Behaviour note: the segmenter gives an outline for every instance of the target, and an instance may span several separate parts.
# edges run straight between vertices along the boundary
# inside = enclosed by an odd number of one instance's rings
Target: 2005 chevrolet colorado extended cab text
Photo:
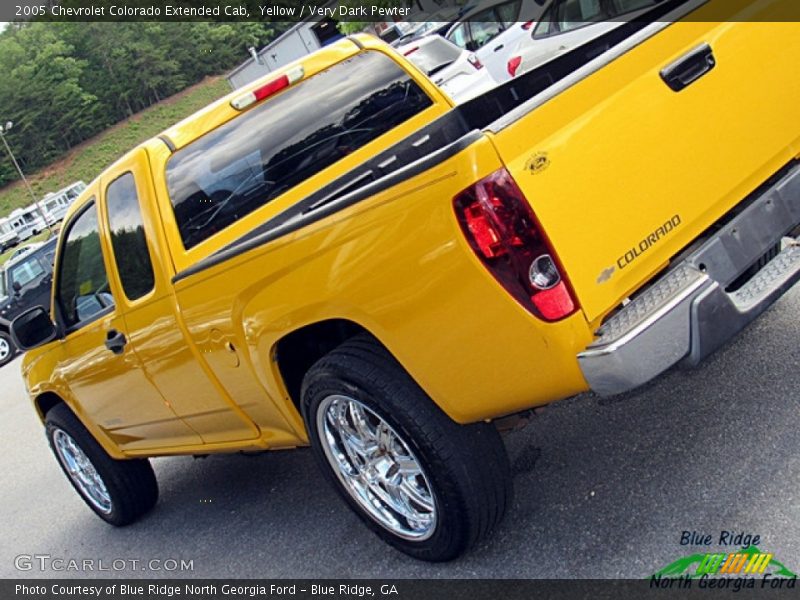
[[[66,218],[57,253],[51,309],[35,308],[14,320],[14,339],[28,351],[21,370],[55,455],[76,490],[100,517],[118,526],[132,522],[155,504],[158,490],[148,457],[310,446],[328,479],[364,522],[393,546],[423,560],[450,560],[487,535],[511,503],[511,476],[499,429],[518,413],[591,389],[603,395],[631,390],[680,362],[695,364],[740,331],[800,278],[800,250],[794,241],[800,221],[799,25],[780,22],[780,0],[671,1],[658,3],[645,20],[629,23],[458,108],[406,59],[367,35],[342,40],[216,103],[133,150],[91,183]]]

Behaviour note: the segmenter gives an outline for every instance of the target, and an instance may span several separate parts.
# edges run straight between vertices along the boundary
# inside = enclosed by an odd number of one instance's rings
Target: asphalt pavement
[[[2,476],[0,567],[1,577],[315,577],[399,578],[528,577],[643,578],[678,558],[703,549],[679,545],[683,531],[712,535],[714,552],[722,530],[760,536],[759,547],[796,572],[800,572],[800,430],[800,288],[796,288],[732,343],[695,370],[673,370],[642,390],[606,401],[589,394],[554,404],[524,430],[507,435],[506,442],[515,471],[515,504],[492,538],[459,560],[435,565],[414,561],[383,544],[352,515],[322,479],[308,449],[263,454],[159,459],[154,463],[162,493],[157,508],[135,525],[117,530],[95,517],[71,489],[48,449],[41,426],[23,391],[19,358],[0,370],[0,472]],[[58,560],[92,561],[92,570],[70,570],[77,564]]]

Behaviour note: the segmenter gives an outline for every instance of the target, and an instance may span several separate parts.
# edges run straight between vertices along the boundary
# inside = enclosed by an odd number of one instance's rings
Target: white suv
[[[497,83],[491,75],[474,54],[460,48],[437,35],[431,35],[416,40],[397,49],[426,74],[433,82],[447,93],[458,103],[462,103],[495,87]]]
[[[506,66],[507,78],[532,70],[553,59],[612,30],[652,8],[663,0],[551,0],[541,17],[526,35],[518,40],[516,48],[510,55]]]
[[[491,0],[482,2],[474,8],[465,13],[447,32],[444,37],[459,47],[475,54],[480,62],[484,65],[495,80],[500,83],[511,78],[506,69],[507,62],[520,40],[528,36],[535,21],[542,13],[546,0]]]

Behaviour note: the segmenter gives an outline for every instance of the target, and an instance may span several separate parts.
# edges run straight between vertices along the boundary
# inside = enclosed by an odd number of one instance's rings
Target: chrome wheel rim
[[[0,337],[0,361],[5,360],[9,355],[11,351],[10,346],[8,342],[5,338]]]
[[[69,434],[60,429],[55,429],[53,435],[54,445],[58,456],[68,475],[80,491],[96,509],[105,514],[109,514],[112,509],[112,502],[108,491],[101,477],[88,457]]]
[[[326,397],[321,403],[316,418],[322,448],[334,472],[348,493],[371,518],[395,535],[408,540],[421,541],[433,535],[437,521],[436,501],[430,483],[419,461],[406,443],[387,422],[363,404],[347,396],[334,395]]]

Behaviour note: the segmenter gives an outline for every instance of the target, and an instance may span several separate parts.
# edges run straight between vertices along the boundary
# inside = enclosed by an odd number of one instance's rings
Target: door
[[[226,442],[257,438],[259,431],[230,398],[209,371],[204,358],[193,344],[188,343],[180,322],[176,318],[176,307],[167,270],[163,268],[165,256],[155,254],[157,248],[152,241],[157,234],[153,225],[155,217],[143,219],[143,206],[153,206],[142,199],[152,198],[148,163],[144,150],[139,150],[128,163],[104,176],[102,183],[105,188],[105,208],[114,268],[111,285],[118,290],[118,302],[123,307],[125,327],[131,347],[141,361],[148,380],[160,390],[166,403],[206,442]]]
[[[507,69],[508,59],[522,39],[529,34],[529,30],[525,28],[525,23],[528,19],[521,16],[521,12],[523,4],[522,0],[514,0],[493,7],[493,17],[502,28],[496,35],[490,38],[477,52],[478,57],[495,81],[500,82],[510,79]],[[539,8],[537,3],[528,0],[524,3],[526,7],[526,14],[536,14],[531,8]],[[485,26],[485,23],[473,23],[473,29],[477,25]]]
[[[57,317],[65,332],[65,338],[62,344],[62,359],[56,367],[56,376],[68,386],[78,405],[78,412],[96,424],[124,451],[197,444],[202,440],[175,413],[152,384],[127,339],[128,333],[113,290],[109,283],[104,245],[99,227],[96,202],[92,198],[65,226],[59,260],[55,294]]]

